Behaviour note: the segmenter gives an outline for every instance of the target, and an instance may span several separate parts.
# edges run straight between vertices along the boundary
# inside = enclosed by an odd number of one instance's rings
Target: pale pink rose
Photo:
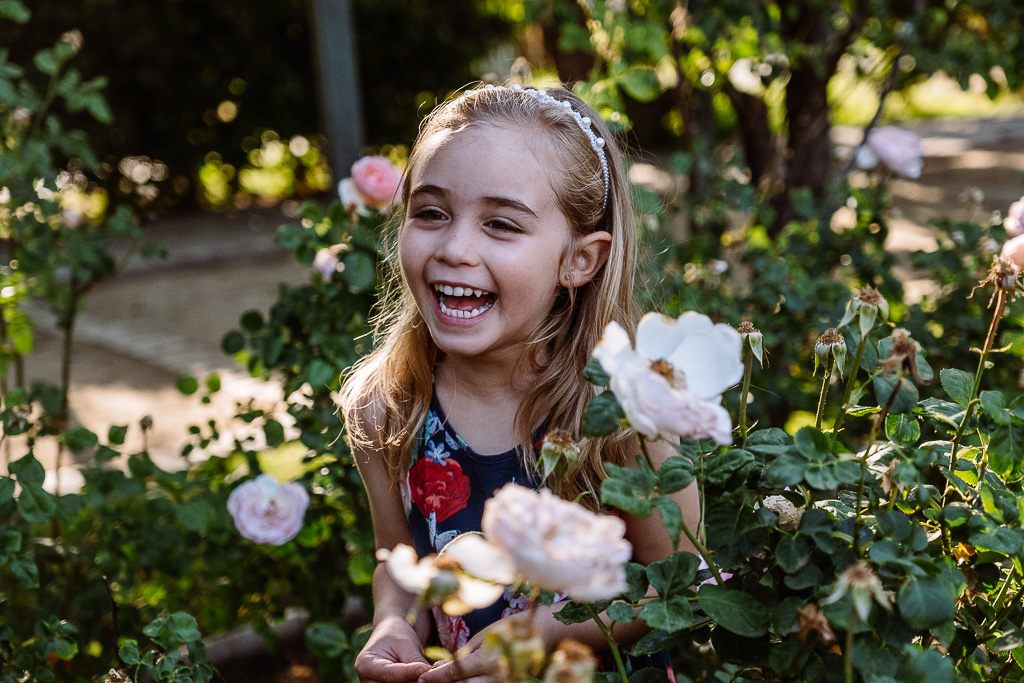
[[[677,319],[653,313],[645,314],[638,327],[635,351],[624,329],[615,322],[610,322],[593,354],[611,378],[610,387],[620,402],[631,427],[648,438],[712,438],[724,446],[731,442],[731,419],[721,404],[722,393],[742,379],[742,336],[733,328],[724,324],[715,324],[705,315],[687,311]]]
[[[335,249],[333,248],[322,248],[317,251],[312,265],[314,270],[318,272],[324,281],[329,281],[334,274],[338,271],[340,263]]]
[[[381,210],[397,202],[401,183],[401,172],[388,158],[381,156],[367,156],[359,160],[352,166],[351,175],[354,185],[367,205]]]
[[[485,503],[481,527],[488,540],[512,558],[518,574],[533,587],[562,592],[572,599],[587,601],[610,599],[622,593],[626,587],[625,563],[629,561],[633,550],[624,537],[626,524],[616,516],[593,514],[578,504],[562,500],[545,489],[537,492],[515,484],[507,484]]]
[[[858,148],[855,159],[858,166],[865,169],[873,168],[880,161],[896,174],[909,178],[919,178],[922,170],[923,162],[923,149],[917,134],[895,126],[884,126],[870,130],[864,145]]]
[[[354,209],[360,212],[365,212],[366,206],[365,200],[356,187],[355,183],[352,178],[345,178],[339,182],[338,187],[339,198],[343,205],[350,209]]]
[[[1005,242],[1002,248],[1001,255],[1004,258],[1009,260],[1020,268],[1024,268],[1024,233]]]
[[[1024,234],[1024,197],[1021,198],[1012,204],[1008,210],[1008,214],[1004,220],[1003,227],[1009,235],[1014,237]]]
[[[226,506],[242,536],[257,543],[280,545],[294,538],[301,530],[305,511],[309,502],[309,495],[301,484],[294,482],[282,484],[269,475],[262,474],[255,479],[244,483],[231,492]]]

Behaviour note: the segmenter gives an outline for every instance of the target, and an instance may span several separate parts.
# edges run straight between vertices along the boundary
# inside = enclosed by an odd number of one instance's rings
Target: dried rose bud
[[[851,322],[856,318],[859,318],[859,326],[861,337],[866,336],[874,326],[877,321],[887,321],[889,316],[889,307],[887,302],[876,289],[870,286],[865,286],[852,298],[847,307],[843,317],[837,327],[841,328]]]
[[[758,329],[753,326],[752,322],[748,320],[744,320],[737,329],[741,336],[744,342],[748,344],[754,356],[763,368],[764,363],[764,348],[763,335]]]
[[[912,340],[908,331],[902,328],[896,328],[892,333],[891,337],[893,345],[889,355],[884,362],[883,369],[886,374],[900,367],[909,371],[918,384],[928,384],[920,375],[917,355],[921,348],[920,344]]]
[[[84,39],[81,31],[77,29],[73,29],[73,30],[66,32],[61,36],[60,41],[68,44],[73,48],[76,53],[80,51],[84,44]]]
[[[884,589],[880,580],[868,563],[861,561],[850,566],[841,574],[832,593],[821,604],[831,604],[837,602],[849,593],[858,616],[862,622],[866,622],[870,614],[872,600],[888,611],[892,610],[893,596],[892,591]]]
[[[11,125],[16,128],[28,128],[31,123],[31,113],[27,108],[19,107],[14,110],[10,116],[9,119]]]
[[[132,683],[132,679],[122,670],[118,670],[110,669],[107,675],[106,683]]]
[[[994,289],[989,305],[991,305],[997,294],[1001,292],[1009,296],[1011,300],[1015,298],[1018,291],[1024,291],[1024,286],[1020,284],[1021,267],[1016,261],[1016,255],[1007,251],[1009,246],[1020,238],[1015,238],[1005,244],[1002,255],[994,258],[993,264],[986,278],[973,288],[970,296],[973,296],[975,290],[993,283]]]
[[[558,489],[567,472],[578,460],[580,453],[579,448],[568,431],[561,429],[553,429],[545,435],[541,449],[539,459],[544,479],[548,479],[552,474],[557,472],[560,476],[557,482],[551,481],[548,485],[554,485],[553,489]]]
[[[791,533],[796,531],[801,521],[806,508],[803,506],[798,507],[785,497],[781,495],[773,495],[771,496],[766,496],[763,501],[763,506],[767,509],[777,514],[779,518],[779,528],[783,531]]]
[[[497,649],[500,655],[500,666],[502,670],[501,680],[510,681],[520,681],[538,674],[543,664],[546,651],[543,639],[532,620],[502,620],[488,630],[483,642],[484,650]]]
[[[836,367],[841,374],[844,368],[847,348],[844,336],[838,332],[836,328],[828,328],[817,340],[814,347],[815,359],[815,366],[814,373],[816,374],[820,363],[827,369],[830,355],[834,358]]]
[[[801,640],[806,642],[811,635],[815,635],[821,642],[827,644],[835,641],[835,635],[822,610],[816,604],[810,603],[800,609],[799,614],[798,634]]]

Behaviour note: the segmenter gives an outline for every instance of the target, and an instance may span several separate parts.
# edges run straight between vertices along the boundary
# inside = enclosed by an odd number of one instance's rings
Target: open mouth
[[[483,290],[435,283],[434,288],[441,311],[446,315],[458,318],[474,318],[482,314],[492,307],[496,298],[495,294]]]

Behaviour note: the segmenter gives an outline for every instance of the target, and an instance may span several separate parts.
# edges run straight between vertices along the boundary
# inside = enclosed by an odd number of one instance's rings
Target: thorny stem
[[[867,473],[867,462],[876,441],[879,426],[883,424],[895,398],[902,386],[902,372],[897,377],[897,384],[892,390],[881,412],[873,422],[868,441],[868,446],[860,460],[861,470],[861,475],[858,483],[856,504],[855,508],[856,516],[854,522],[852,549],[855,555],[860,555],[860,531],[863,524],[862,507],[865,484]]]
[[[831,443],[834,443],[843,424],[852,394],[856,378],[867,342],[867,334],[862,334],[859,340],[857,350],[851,368],[849,377],[847,380],[840,411],[836,418],[833,428],[831,438]]]
[[[682,530],[701,557],[705,562],[715,578],[718,585],[723,585],[724,582],[716,565],[712,562],[710,551],[700,541],[683,519],[682,526]],[[653,472],[657,472],[647,448],[646,440],[642,434],[637,434],[640,443],[643,456]]]
[[[829,363],[825,363],[825,372],[819,397],[819,401],[817,406],[815,427],[820,430],[825,405],[833,368],[835,367],[835,361],[833,360]]]
[[[998,289],[995,309],[985,342],[981,353],[972,388],[972,394],[966,407],[964,416],[956,432],[951,449],[948,470],[950,474],[955,472],[958,452],[963,434],[974,410],[982,376],[986,367],[987,356],[990,352],[994,342],[999,322],[1005,309],[1007,294],[1002,289]],[[943,506],[951,485],[947,482],[942,499]]]
[[[744,370],[740,398],[738,421],[740,438],[744,444],[747,437],[748,430],[747,419],[747,403],[752,372],[753,356],[753,350],[745,342],[743,346]]]
[[[628,675],[625,668],[618,645],[613,636],[610,629],[601,619],[591,604],[586,603],[586,607],[607,641],[613,658],[621,678],[622,683],[628,683]]]
[[[119,649],[119,628],[118,623],[119,605],[115,598],[107,576],[103,575],[102,579],[107,593],[110,599],[112,607],[112,628],[114,649],[117,654],[118,660],[122,668],[126,668],[127,665],[121,657]]]
[[[1012,609],[1016,606],[1021,604],[1021,600],[1024,595],[1024,585],[1018,591],[1015,596],[1001,606],[998,611],[993,617],[991,624],[985,631],[985,639],[995,634],[999,625]],[[1011,569],[992,604],[999,605],[1003,600],[1013,577],[1013,570]]]

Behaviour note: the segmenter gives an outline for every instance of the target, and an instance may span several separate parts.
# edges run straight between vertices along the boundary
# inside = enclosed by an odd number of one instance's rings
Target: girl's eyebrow
[[[489,196],[481,199],[487,204],[498,207],[511,209],[531,216],[535,219],[539,219],[537,215],[530,207],[518,200],[509,197],[499,196]],[[421,195],[436,195],[447,201],[451,201],[451,194],[449,190],[435,185],[426,184],[415,187],[410,194],[410,200]]]

